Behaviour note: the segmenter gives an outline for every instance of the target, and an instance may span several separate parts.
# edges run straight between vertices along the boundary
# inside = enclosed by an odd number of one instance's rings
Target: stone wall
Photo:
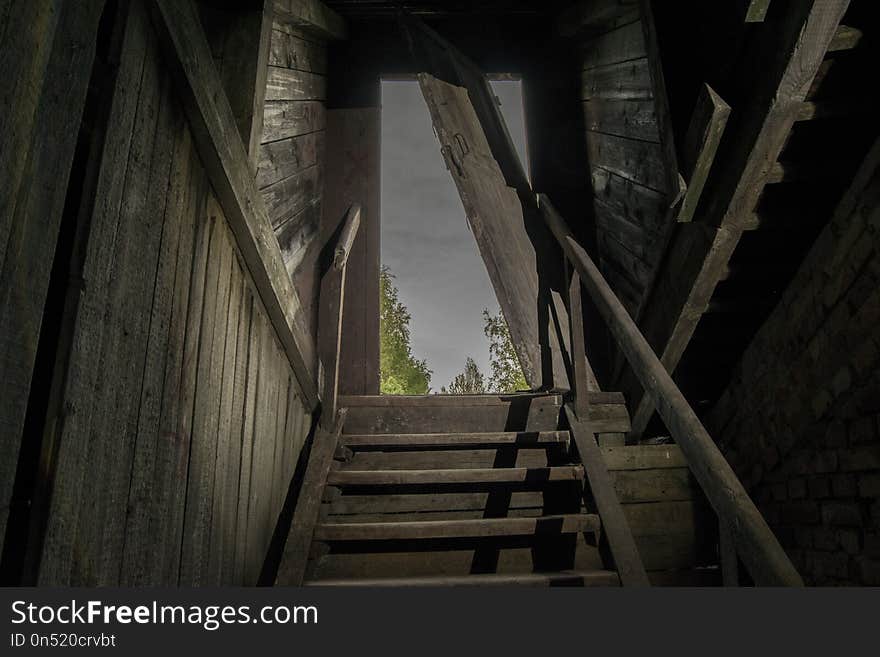
[[[875,144],[851,187],[778,304],[743,355],[725,392],[707,418],[708,426],[808,584],[880,584],[880,234],[878,148]]]

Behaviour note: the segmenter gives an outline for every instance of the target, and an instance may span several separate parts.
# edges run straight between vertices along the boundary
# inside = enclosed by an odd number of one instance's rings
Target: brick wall
[[[808,584],[880,584],[880,234],[880,173],[876,143],[840,206],[814,245],[788,289],[737,365],[729,385],[706,420],[708,426]]]

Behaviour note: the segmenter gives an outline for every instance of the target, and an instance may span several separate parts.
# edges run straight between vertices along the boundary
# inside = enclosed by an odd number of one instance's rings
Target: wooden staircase
[[[321,505],[313,531],[303,583],[310,585],[519,585],[620,586],[620,578],[602,541],[603,521],[585,502],[585,469],[568,430],[560,430],[561,396],[550,394],[523,394],[507,396],[346,397],[339,400],[348,413],[321,494]],[[620,434],[628,428],[628,416],[621,396],[594,392],[595,427],[605,433]]]

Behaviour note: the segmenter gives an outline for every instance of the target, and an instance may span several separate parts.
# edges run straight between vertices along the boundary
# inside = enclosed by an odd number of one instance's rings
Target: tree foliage
[[[380,319],[380,391],[384,394],[428,394],[432,373],[425,360],[417,360],[411,352],[409,323],[411,319],[410,313],[398,297],[398,291],[393,281],[394,277],[388,268],[383,265],[380,276],[380,292],[381,296]]]
[[[475,361],[470,357],[466,358],[464,371],[456,376],[447,389],[446,387],[441,388],[441,393],[458,395],[469,394],[482,394],[487,392],[484,376]]]
[[[503,315],[500,311],[495,315],[491,315],[488,309],[483,309],[484,332],[490,343],[489,350],[491,373],[489,379],[489,388],[495,393],[509,393],[529,389],[513,345],[508,325]]]

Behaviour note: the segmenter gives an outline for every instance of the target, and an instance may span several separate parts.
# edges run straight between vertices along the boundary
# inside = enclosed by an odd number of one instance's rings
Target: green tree
[[[441,388],[441,393],[458,395],[469,394],[482,394],[487,392],[484,376],[475,361],[471,357],[467,357],[464,370],[454,378],[448,388]]]
[[[500,311],[495,315],[491,315],[488,309],[483,309],[484,332],[490,343],[489,350],[491,373],[489,380],[489,386],[492,391],[498,393],[509,393],[529,389],[511,339],[509,328],[503,315]]]
[[[398,299],[398,291],[393,281],[394,275],[383,265],[380,276],[381,307],[380,312],[380,391],[384,394],[428,394],[432,371],[428,369],[426,360],[417,360],[411,352],[409,324],[411,316],[405,305]]]

